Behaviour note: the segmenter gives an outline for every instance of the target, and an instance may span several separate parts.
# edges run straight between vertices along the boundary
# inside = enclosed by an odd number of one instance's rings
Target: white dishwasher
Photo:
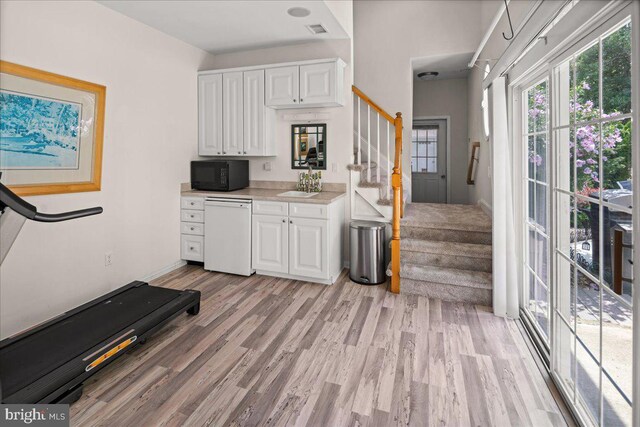
[[[222,272],[247,276],[253,274],[251,257],[252,252],[251,248],[252,240],[251,232],[252,224],[252,200],[209,197],[205,199],[204,266],[206,270]]]

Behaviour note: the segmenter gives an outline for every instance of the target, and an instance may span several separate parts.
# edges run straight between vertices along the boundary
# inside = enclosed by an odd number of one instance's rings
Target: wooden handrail
[[[356,86],[352,85],[352,91],[361,99],[370,106],[383,117],[391,123],[394,124],[394,118],[388,113],[379,106],[360,90]]]

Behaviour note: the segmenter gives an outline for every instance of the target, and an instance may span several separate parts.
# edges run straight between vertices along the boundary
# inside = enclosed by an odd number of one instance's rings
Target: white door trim
[[[450,174],[451,166],[450,162],[451,154],[450,156],[451,148],[451,128],[450,124],[451,120],[451,115],[444,115],[442,116],[419,116],[413,117],[412,128],[416,121],[427,120],[445,120],[447,129],[446,136],[446,169],[447,167],[446,176],[447,193],[446,197],[447,203],[448,205],[450,203],[451,195],[451,189]]]

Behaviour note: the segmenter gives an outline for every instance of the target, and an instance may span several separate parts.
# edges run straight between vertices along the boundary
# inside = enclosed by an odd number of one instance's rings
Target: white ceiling
[[[422,81],[417,78],[417,74],[424,71],[436,71],[440,73],[437,78],[431,78],[428,80],[437,80],[461,78],[468,76],[469,72],[467,65],[473,57],[474,52],[469,52],[465,53],[440,55],[414,59],[412,60],[414,81]]]
[[[285,45],[327,39],[346,39],[348,35],[323,1],[259,1],[254,0],[240,1],[160,1],[136,0],[132,1],[112,0],[97,0],[101,4],[192,45],[215,54],[227,52]],[[287,14],[287,10],[293,6],[308,8],[311,14],[303,18],[295,18]],[[322,24],[329,32],[322,35],[314,35],[305,26],[312,24]]]

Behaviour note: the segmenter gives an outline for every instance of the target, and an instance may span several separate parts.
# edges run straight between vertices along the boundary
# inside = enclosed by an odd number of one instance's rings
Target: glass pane
[[[528,311],[532,316],[535,321],[537,316],[536,283],[535,276],[530,272],[528,272],[528,286],[529,290],[528,295]]]
[[[427,130],[427,139],[430,141],[437,141],[438,128],[432,128]]]
[[[427,161],[427,172],[432,173],[436,173],[437,171],[437,159],[435,158],[428,158]]]
[[[549,295],[547,286],[539,281],[536,281],[536,296],[538,308],[537,312],[536,317],[537,322],[546,340],[548,340],[549,334]]]
[[[418,145],[417,156],[420,157],[426,157],[427,153],[426,144],[427,143],[421,142]]]
[[[547,112],[547,82],[545,81],[535,87],[533,96],[534,100],[534,108],[533,110],[536,115],[535,118],[535,132],[542,132],[546,130],[548,125]]]
[[[600,293],[600,289],[596,282],[590,279],[579,270],[577,271],[577,320],[576,331],[578,338],[583,344],[592,354],[595,359],[599,361],[600,353]]]
[[[547,187],[541,184],[536,184],[536,193],[535,197],[536,201],[535,212],[535,221],[541,228],[546,229],[547,225]]]
[[[534,237],[535,240],[531,243],[535,245],[536,260],[535,265],[535,271],[540,280],[542,280],[544,284],[548,283],[548,240],[543,236],[539,233],[536,233]]]
[[[599,118],[599,45],[596,43],[576,57],[576,81],[575,90],[576,98],[575,109],[577,122],[590,121]]]
[[[603,368],[608,376],[603,376],[604,407],[605,425],[631,425],[631,406],[629,402],[632,400],[633,332],[633,314],[631,308],[605,292],[603,292],[602,319]]]
[[[576,262],[595,277],[599,277],[599,263],[600,259],[599,240],[599,204],[580,197],[576,199],[577,207],[576,250]]]
[[[632,216],[625,212],[617,211],[605,207],[605,218],[606,224],[604,232],[605,236],[605,252],[603,277],[605,285],[624,300],[630,305],[632,304],[633,274],[633,239]]]
[[[631,112],[631,23],[629,23],[602,40],[602,56],[603,110],[604,117]]]
[[[413,129],[412,132],[412,139],[413,141],[417,141],[417,137],[418,133],[416,129]]]
[[[594,424],[599,424],[600,415],[600,380],[599,382],[600,371],[599,367],[592,356],[584,345],[583,346],[578,336],[577,353],[577,389],[579,401],[585,408],[594,421],[597,420]]]
[[[426,172],[427,167],[426,164],[426,158],[419,158],[418,161],[418,171],[421,172]]]
[[[437,155],[437,142],[429,142],[427,148],[428,146],[427,155],[429,156],[436,157]]]
[[[566,128],[555,131],[556,139],[556,187],[568,191],[574,191],[574,179],[575,155],[574,133],[573,128]]]
[[[631,183],[632,173],[631,126],[631,119],[627,119],[618,121],[607,122],[602,125],[602,163],[603,167],[602,182],[602,187],[605,191],[603,195],[607,193],[607,190],[613,189],[617,190],[624,189],[629,196],[629,201],[622,203],[630,207]]]
[[[574,221],[575,211],[575,201],[573,197],[564,193],[557,192],[556,197],[556,218],[557,222],[556,227],[556,248],[561,252],[571,259],[574,259],[576,233]]]
[[[600,187],[599,170],[600,130],[600,124],[593,124],[591,125],[579,126],[576,130],[576,162],[577,184],[577,190],[582,194],[587,196],[597,191]]]
[[[531,89],[526,92],[527,100],[527,124],[526,128],[528,133],[533,133],[535,129],[535,118],[538,112],[535,107],[534,92],[535,90]]]
[[[411,161],[412,172],[418,172],[417,167],[417,162],[416,158],[412,158]]]
[[[535,272],[536,252],[536,244],[535,246],[536,238],[536,233],[534,229],[529,227],[527,244],[528,248],[528,254],[527,265]]]
[[[536,180],[543,182],[548,182],[547,177],[547,158],[548,160],[547,151],[547,137],[545,134],[536,136],[536,149],[535,160],[534,165],[535,163],[537,171],[536,174]]]
[[[528,217],[530,222],[535,222],[535,183],[531,181],[528,181]]]
[[[558,373],[569,391],[569,398],[572,400],[575,388],[575,336],[567,324],[560,320],[556,324],[556,337],[555,341],[556,349],[555,353],[557,362],[556,364]]]
[[[535,179],[535,174],[537,158],[535,151],[534,140],[534,136],[528,136],[528,175],[530,179]]]
[[[575,276],[575,267],[563,257],[557,254],[556,259],[556,282],[557,286],[556,293],[556,309],[570,325],[572,331],[574,328],[574,322],[576,313]]]
[[[424,129],[418,129],[418,141],[426,141],[426,135],[427,131]]]
[[[574,97],[574,88],[573,84],[574,70],[574,59],[563,62],[554,69],[555,85],[555,89],[552,93],[553,97],[554,115],[555,122],[553,126],[565,126],[573,123]]]

